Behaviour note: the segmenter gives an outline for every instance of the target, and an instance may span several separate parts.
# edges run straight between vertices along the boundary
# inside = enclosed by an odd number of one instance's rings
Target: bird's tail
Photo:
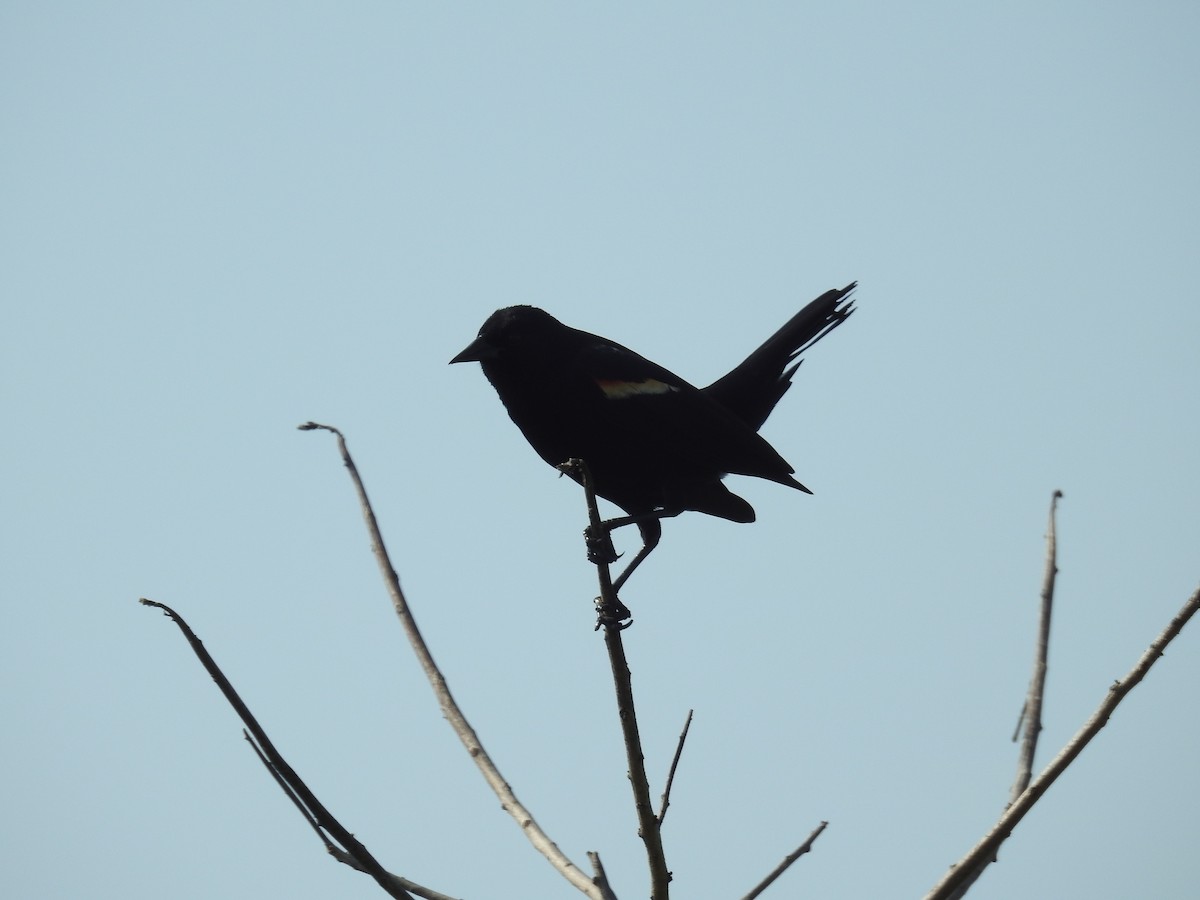
[[[856,287],[856,281],[841,289],[830,290],[808,304],[736,368],[702,391],[737,415],[757,431],[791,384],[791,379],[800,364],[799,356],[844,321],[854,311],[853,302],[849,297]]]

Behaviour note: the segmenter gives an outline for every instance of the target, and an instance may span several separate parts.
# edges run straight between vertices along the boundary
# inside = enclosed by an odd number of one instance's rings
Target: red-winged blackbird
[[[485,321],[476,339],[450,362],[477,361],[526,439],[547,463],[557,466],[573,458],[583,458],[591,473],[595,491],[625,511],[639,527],[644,545],[613,585],[618,589],[661,539],[660,519],[691,510],[747,524],[756,518],[752,505],[722,485],[725,474],[752,475],[812,493],[792,476],[794,470],[757,431],[788,388],[800,362],[798,356],[851,315],[854,283],[814,299],[736,368],[702,390],[614,341],[566,326],[542,310],[528,305],[499,309]]]

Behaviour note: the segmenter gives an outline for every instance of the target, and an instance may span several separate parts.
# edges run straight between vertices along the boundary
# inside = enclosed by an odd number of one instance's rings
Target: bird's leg
[[[631,561],[623,570],[613,583],[614,592],[618,592],[637,566],[648,557],[655,545],[643,544],[639,551]]]
[[[594,525],[589,525],[584,532],[588,561],[602,567],[601,586],[602,595],[596,598],[597,621],[596,628],[607,627],[623,630],[632,624],[632,612],[618,599],[617,592],[620,582],[612,583],[609,579],[607,566],[619,558],[611,538],[611,522],[598,522]],[[604,585],[607,580],[610,589],[605,590]]]
[[[619,591],[634,571],[649,555],[656,547],[661,537],[661,519],[676,516],[683,510],[669,510],[661,509],[646,513],[607,520],[601,523],[601,527],[607,536],[614,529],[631,524],[637,524],[643,540],[643,545],[635,556],[613,582],[614,592]]]
[[[637,524],[643,540],[643,546],[616,579],[612,581],[611,608],[604,607],[603,598],[597,598],[598,619],[597,628],[614,624],[623,629],[631,624],[632,612],[617,598],[617,593],[633,572],[648,556],[657,545],[661,536],[660,519],[677,515],[680,511],[657,510],[652,512],[607,520],[585,529],[585,538],[588,548],[588,559],[594,563],[611,563],[618,558],[611,540],[611,530],[630,524]]]
[[[651,548],[644,544],[634,560],[612,584],[611,600],[612,608],[606,606],[602,597],[596,597],[598,616],[597,627],[615,625],[622,630],[632,624],[632,612],[617,598],[617,592],[634,567],[649,554]],[[611,530],[623,524],[633,524],[635,520],[632,516],[618,520],[611,520],[600,523],[594,527],[589,525],[584,532],[588,560],[597,565],[614,563],[621,555],[616,552],[611,537]]]

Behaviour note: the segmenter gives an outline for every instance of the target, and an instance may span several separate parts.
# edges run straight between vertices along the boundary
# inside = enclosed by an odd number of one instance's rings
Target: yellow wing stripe
[[[635,396],[644,395],[666,394],[672,392],[677,392],[679,388],[656,379],[648,379],[636,381],[596,379],[596,383],[608,399],[624,399]]]

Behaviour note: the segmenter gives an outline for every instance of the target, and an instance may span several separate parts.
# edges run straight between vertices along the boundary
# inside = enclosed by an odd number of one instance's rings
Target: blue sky
[[[394,621],[331,438],[294,429],[311,418],[347,432],[417,617],[458,698],[520,797],[572,859],[598,849],[621,897],[647,892],[602,643],[591,628],[594,573],[582,557],[583,499],[529,450],[478,370],[446,365],[494,308],[528,302],[636,349],[698,384],[716,379],[820,291],[859,279],[859,313],[815,350],[764,431],[815,496],[731,478],[759,513],[752,527],[695,515],[666,523],[664,543],[622,595],[637,617],[626,639],[656,793],[688,708],[697,709],[664,834],[676,897],[739,897],[823,819],[831,826],[772,896],[919,897],[1003,808],[1016,763],[1010,736],[1029,675],[1049,495],[1061,488],[1059,589],[1041,764],[1060,748],[1195,588],[1200,573],[1198,103],[1200,12],[1194,4],[654,4],[651,8],[557,4],[9,3],[0,10],[2,380],[7,421],[0,685],[4,893],[13,897],[231,898],[380,896],[371,881],[330,861],[241,741],[238,724],[168,621],[135,603],[143,595],[173,605],[192,623],[296,769],[391,869],[460,897],[566,897],[570,890],[523,841],[444,724]],[[971,897],[1190,898],[1200,880],[1199,639],[1193,624],[1018,831]]]

